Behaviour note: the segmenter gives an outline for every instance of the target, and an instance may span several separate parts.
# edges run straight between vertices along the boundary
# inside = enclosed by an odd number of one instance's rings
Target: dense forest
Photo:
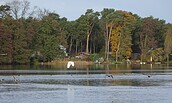
[[[96,54],[103,58],[107,61],[111,60],[116,61],[121,61],[129,59],[132,60],[138,59],[144,61],[150,61],[150,57],[154,61],[168,61],[172,52],[172,24],[167,24],[165,20],[161,20],[152,16],[143,18],[137,15],[130,12],[121,10],[117,10],[110,8],[105,8],[101,11],[95,11],[91,9],[87,9],[85,13],[80,16],[79,18],[74,21],[69,21],[66,17],[61,17],[56,13],[50,11],[46,9],[40,9],[37,7],[31,8],[30,4],[27,0],[19,1],[15,0],[0,6],[0,64],[25,64],[30,63],[31,59],[36,58],[40,61],[46,62],[66,58],[65,51],[68,53],[68,56],[74,56],[81,52],[92,54]]]

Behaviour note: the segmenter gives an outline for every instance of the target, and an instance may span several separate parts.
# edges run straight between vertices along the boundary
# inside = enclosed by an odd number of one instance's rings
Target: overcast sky
[[[135,14],[137,14],[141,17],[145,17],[152,16],[155,18],[166,20],[167,23],[172,23],[172,0],[28,0],[31,4],[31,6],[37,6],[42,9],[47,9],[51,11],[54,11],[62,17],[65,17],[69,19],[67,20],[74,20],[78,18],[83,14],[85,13],[87,9],[92,9],[95,11],[102,11],[104,7],[105,8],[112,8],[118,10],[123,10],[131,12]],[[0,3],[10,1],[12,0],[0,0]]]

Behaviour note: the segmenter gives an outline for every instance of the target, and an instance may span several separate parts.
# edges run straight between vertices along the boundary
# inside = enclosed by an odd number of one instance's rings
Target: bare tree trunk
[[[91,26],[90,30],[88,30],[87,35],[86,50],[86,53],[89,53],[89,42],[90,36],[92,32],[94,25],[94,24],[89,25]]]
[[[77,39],[76,42],[75,54],[77,55],[78,53],[77,43]]]
[[[81,51],[79,52],[82,52],[82,40],[81,43]]]
[[[116,63],[118,60],[118,54],[120,47],[121,41],[120,37],[121,39],[121,33],[119,37],[118,45],[116,53]]]
[[[106,61],[109,61],[109,57],[110,43],[111,33],[113,26],[113,21],[109,24],[110,25],[106,24],[106,36],[107,40],[106,43],[107,41],[107,46],[106,57]]]
[[[89,32],[87,36],[86,47],[86,53],[89,53],[89,39],[90,35]]]
[[[107,55],[107,37],[105,35],[105,56],[104,57],[106,61]]]
[[[95,42],[95,36],[93,39],[93,49],[94,55],[96,51],[94,50],[96,49]]]
[[[110,41],[112,28],[112,25],[110,26],[108,31],[109,31],[108,35],[107,48],[107,61],[109,61],[109,57],[110,47]]]
[[[167,54],[167,63],[169,63],[169,54]]]
[[[92,41],[90,44],[90,49],[89,53],[92,53]]]
[[[117,63],[118,59],[118,51],[116,51],[115,60]]]
[[[69,53],[71,53],[72,48],[73,44],[73,40],[74,39],[70,38],[70,44],[69,49]]]
[[[118,54],[120,45],[120,41],[119,39],[118,48],[116,52],[116,63],[118,60]]]
[[[90,51],[88,52],[92,53],[93,51],[92,52],[93,48],[93,38],[94,37],[90,38]]]
[[[106,32],[104,33],[105,35],[105,59],[107,62],[107,58],[108,46],[108,37],[109,31],[107,23],[106,24]]]
[[[147,41],[148,35],[145,35],[145,37],[142,37],[142,35],[140,35],[140,42],[141,56],[141,62],[144,61],[145,61],[147,49],[146,50],[147,46]]]

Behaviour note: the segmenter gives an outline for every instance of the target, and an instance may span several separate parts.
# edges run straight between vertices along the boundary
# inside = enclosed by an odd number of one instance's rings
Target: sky
[[[78,19],[81,15],[85,13],[87,9],[92,9],[95,11],[101,11],[105,8],[112,8],[116,10],[124,10],[130,12],[131,12],[134,14],[136,14],[143,18],[146,17],[152,16],[155,18],[157,18],[162,19],[166,21],[166,23],[172,23],[172,0],[26,0],[29,1],[31,4],[31,6],[37,6],[42,9],[47,9],[60,15],[60,17],[65,17],[69,20],[74,20]],[[13,1],[11,0],[0,0],[0,4],[1,4],[8,1]]]

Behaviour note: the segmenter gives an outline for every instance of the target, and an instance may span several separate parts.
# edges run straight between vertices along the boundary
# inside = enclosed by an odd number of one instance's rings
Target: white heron
[[[67,66],[67,68],[71,68],[69,67],[74,66],[74,62],[72,61],[68,61]]]

